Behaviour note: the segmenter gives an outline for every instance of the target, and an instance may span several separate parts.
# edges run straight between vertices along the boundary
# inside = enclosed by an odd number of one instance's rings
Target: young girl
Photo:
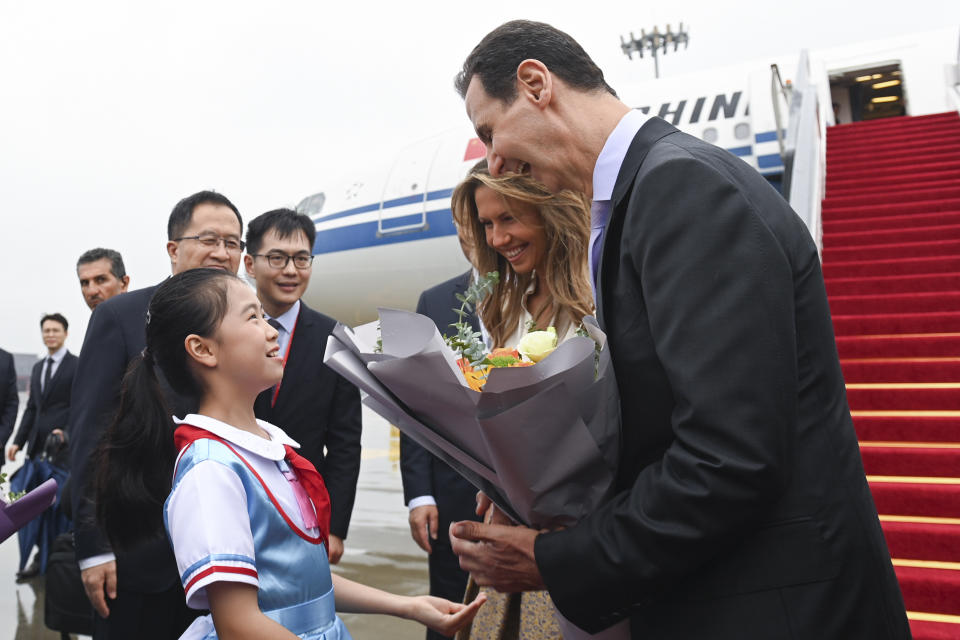
[[[119,413],[101,445],[97,491],[97,514],[112,542],[119,549],[130,548],[158,529],[161,514],[172,542],[189,607],[210,610],[212,615],[198,618],[180,638],[349,640],[350,634],[333,611],[381,613],[412,619],[448,636],[472,619],[484,598],[465,605],[427,596],[402,597],[359,584],[330,573],[325,546],[329,516],[329,500],[320,474],[292,450],[298,445],[279,428],[255,418],[253,408],[256,395],[280,381],[284,369],[275,331],[265,320],[254,292],[233,275],[214,269],[195,269],[171,277],[158,288],[149,306],[144,354],[125,377]],[[199,412],[178,420],[176,432],[171,434],[169,413],[164,408],[161,379],[177,393],[199,398]]]

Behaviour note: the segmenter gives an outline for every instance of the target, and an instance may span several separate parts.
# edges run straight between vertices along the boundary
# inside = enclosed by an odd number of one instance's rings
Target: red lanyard
[[[284,372],[288,360],[297,325],[299,318],[299,314],[298,314],[288,340],[288,342],[283,360],[283,366]],[[271,402],[271,408],[274,408],[276,403],[282,382],[282,378],[275,387]]]

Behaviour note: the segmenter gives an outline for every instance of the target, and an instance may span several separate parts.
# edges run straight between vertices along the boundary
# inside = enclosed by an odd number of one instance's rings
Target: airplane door
[[[427,228],[426,208],[427,204],[427,184],[431,169],[441,142],[441,137],[435,137],[417,143],[406,148],[397,157],[386,181],[380,204],[377,233],[378,237],[401,233],[421,231]]]

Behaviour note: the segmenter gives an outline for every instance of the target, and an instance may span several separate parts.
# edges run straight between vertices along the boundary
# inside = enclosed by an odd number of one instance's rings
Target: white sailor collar
[[[237,428],[219,420],[201,414],[189,414],[182,419],[172,416],[173,421],[178,425],[185,424],[206,430],[219,437],[262,457],[276,461],[284,459],[286,453],[283,445],[288,445],[294,448],[300,448],[299,444],[285,433],[282,429],[263,420],[257,419],[257,423],[270,436],[269,440]]]

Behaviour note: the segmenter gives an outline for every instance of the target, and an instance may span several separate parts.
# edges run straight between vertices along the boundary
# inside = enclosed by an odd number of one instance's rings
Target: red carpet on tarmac
[[[960,116],[953,112],[915,117],[902,117],[830,127],[827,138],[826,197],[823,201],[823,268],[849,401],[865,467],[900,584],[915,640],[960,639]]]

